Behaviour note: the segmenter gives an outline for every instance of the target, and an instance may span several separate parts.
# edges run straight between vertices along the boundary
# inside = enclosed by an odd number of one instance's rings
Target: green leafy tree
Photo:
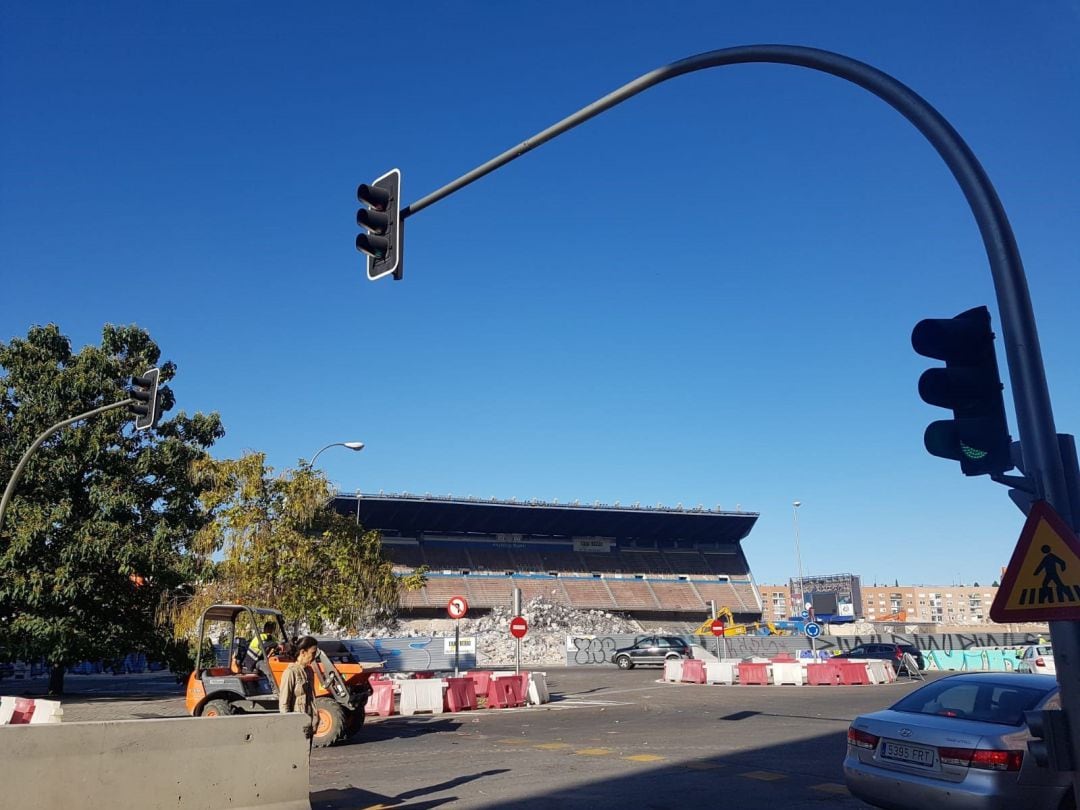
[[[189,468],[223,432],[219,416],[181,412],[150,430],[135,432],[127,409],[119,408],[59,430],[31,456],[0,527],[0,659],[44,660],[51,666],[50,693],[62,694],[64,668],[79,661],[118,657],[133,650],[165,655],[172,636],[157,624],[163,599],[198,575],[199,558],[188,553],[188,545],[207,519],[199,501],[200,487],[189,477]],[[160,407],[164,413],[173,409],[174,397],[167,384],[177,372],[173,362],[159,363],[160,350],[145,330],[135,326],[104,326],[100,346],[86,346],[76,353],[56,325],[47,325],[0,346],[0,480],[5,486],[23,453],[43,431],[64,419],[125,398],[130,377],[156,365],[161,368]]]
[[[379,532],[365,530],[353,519],[335,512],[330,505],[333,493],[325,477],[303,462],[298,468],[275,475],[262,453],[248,453],[236,460],[201,460],[194,465],[195,479],[205,488],[201,498],[212,519],[198,534],[195,549],[207,559],[217,559],[212,577],[202,584],[192,599],[178,610],[176,631],[189,634],[205,607],[223,601],[281,609],[294,633],[302,623],[318,634],[329,625],[348,632],[395,615],[402,590],[422,587],[424,571],[402,576],[395,574],[390,561],[383,556]]]

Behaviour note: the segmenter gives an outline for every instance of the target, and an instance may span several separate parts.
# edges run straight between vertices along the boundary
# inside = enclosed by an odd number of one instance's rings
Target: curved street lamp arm
[[[0,502],[0,529],[2,529],[5,511],[12,497],[16,486],[31,456],[42,443],[51,435],[64,427],[79,421],[105,412],[120,407],[126,406],[135,402],[132,397],[124,400],[100,407],[60,422],[49,428],[41,434],[27,450],[16,467],[10,479]]]
[[[312,458],[308,463],[308,467],[313,467],[316,460],[322,452],[332,447],[339,446],[344,446],[345,442],[335,442],[327,445],[319,450]]]
[[[864,63],[833,52],[799,46],[764,44],[715,50],[680,60],[641,76],[401,210],[404,219],[591,118],[653,86],[673,78],[707,68],[744,63],[775,63],[803,67],[837,76],[870,91],[897,110],[923,134],[945,161],[961,188],[976,219],[990,263],[995,286],[1025,466],[1039,491],[1075,527],[1080,515],[1072,515],[1037,331],[1024,269],[1012,230],[994,187],[973,152],[943,116],[915,92],[891,76]]]

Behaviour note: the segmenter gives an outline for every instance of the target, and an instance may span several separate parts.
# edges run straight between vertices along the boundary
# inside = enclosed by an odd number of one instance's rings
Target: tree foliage
[[[406,576],[395,575],[391,562],[382,555],[380,533],[363,529],[356,520],[339,514],[331,508],[332,490],[325,477],[305,464],[275,475],[262,453],[248,453],[236,460],[201,460],[194,465],[194,477],[204,489],[201,498],[212,519],[197,535],[195,549],[207,559],[218,558],[212,577],[200,585],[193,599],[179,608],[176,626],[178,633],[189,633],[205,607],[219,602],[278,608],[295,631],[302,623],[318,634],[329,625],[350,632],[395,614],[402,588],[419,588],[424,582],[423,571]]]
[[[57,671],[77,661],[117,656],[135,650],[156,653],[170,638],[154,622],[163,597],[197,576],[199,559],[186,551],[206,519],[198,498],[202,488],[189,477],[189,465],[207,457],[206,449],[224,433],[217,414],[188,416],[182,411],[149,430],[136,433],[127,409],[119,408],[59,430],[31,456],[0,529],[0,659],[45,659]],[[167,383],[177,372],[173,362],[159,363],[160,350],[144,329],[105,325],[100,346],[87,346],[76,352],[57,326],[48,324],[0,347],[0,483],[5,485],[25,451],[42,432],[64,419],[125,398],[130,377],[156,365],[161,366],[160,407],[166,413],[174,407],[174,397]]]

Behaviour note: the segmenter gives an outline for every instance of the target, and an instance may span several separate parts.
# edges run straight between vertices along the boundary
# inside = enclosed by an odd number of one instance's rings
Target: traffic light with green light
[[[923,373],[919,381],[919,394],[926,403],[953,410],[953,419],[936,421],[927,426],[924,437],[925,448],[933,455],[959,461],[963,473],[969,476],[1004,473],[1014,467],[1010,451],[1011,438],[1009,434],[1003,399],[1003,387],[998,370],[989,310],[984,306],[969,310],[951,319],[925,319],[916,325],[912,334],[912,345],[919,354],[946,362],[945,368],[932,368]]]
[[[367,275],[369,280],[376,280],[387,275],[400,279],[402,274],[401,250],[402,244],[402,221],[400,217],[400,197],[401,175],[399,169],[394,169],[370,184],[359,184],[356,198],[367,207],[358,209],[356,217],[357,225],[367,231],[356,236],[356,249],[367,255]]]

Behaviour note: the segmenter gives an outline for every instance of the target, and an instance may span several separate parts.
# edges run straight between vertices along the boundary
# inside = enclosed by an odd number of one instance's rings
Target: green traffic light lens
[[[980,460],[989,455],[988,451],[985,451],[974,448],[960,441],[961,452],[968,458],[974,460]]]

